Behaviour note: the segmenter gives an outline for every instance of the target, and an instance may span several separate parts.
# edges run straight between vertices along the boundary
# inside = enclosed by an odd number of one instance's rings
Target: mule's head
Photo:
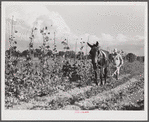
[[[88,46],[92,49],[89,51],[89,53],[92,58],[96,56],[96,54],[99,49],[99,44],[100,43],[96,42],[97,43],[92,45],[87,42]]]
[[[92,61],[92,63],[97,63],[97,56],[99,52],[99,43],[97,41],[96,44],[90,45],[92,44],[87,43],[88,45],[91,49],[89,53],[91,57]]]

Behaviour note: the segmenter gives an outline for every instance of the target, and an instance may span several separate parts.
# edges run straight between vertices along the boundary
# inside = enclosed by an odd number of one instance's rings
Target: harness
[[[99,51],[98,49],[99,53],[98,57],[100,58],[103,57],[101,58],[106,58],[107,56],[106,55],[103,51],[103,50],[100,49]]]
[[[107,61],[107,56],[104,51],[100,49],[99,51],[98,49],[98,53],[97,60],[99,60],[99,61],[103,59],[106,61]],[[96,66],[101,68],[102,66],[103,65],[99,65],[98,61],[96,65]]]

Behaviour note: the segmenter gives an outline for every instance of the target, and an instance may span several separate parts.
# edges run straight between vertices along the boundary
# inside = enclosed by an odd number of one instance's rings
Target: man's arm
[[[119,54],[120,63],[119,67],[121,67],[123,64],[123,59],[121,55]]]

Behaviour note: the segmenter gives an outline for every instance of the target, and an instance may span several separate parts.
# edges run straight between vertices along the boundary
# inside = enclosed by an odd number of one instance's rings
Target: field
[[[83,60],[65,59],[61,57],[54,58],[50,58],[46,60],[39,60],[38,58],[31,60],[24,58],[15,58],[10,61],[6,57],[5,84],[5,109],[20,110],[82,110],[144,110],[144,63],[137,61],[132,62],[132,63],[125,61],[123,66],[120,71],[120,78],[121,79],[117,80],[113,77],[109,77],[106,85],[102,86],[96,86],[94,82],[94,75],[91,62],[90,60]],[[112,66],[110,71],[112,72]]]
[[[100,3],[74,3],[57,3],[59,2],[41,4],[40,2],[36,6],[36,2],[32,3],[12,3],[3,3],[3,30],[2,53],[4,61],[3,63],[5,75],[2,83],[5,84],[1,92],[5,94],[4,96],[5,110],[64,110],[75,110],[75,112],[81,112],[81,110],[88,112],[89,110],[96,111],[139,111],[145,115],[144,101],[144,92],[145,88],[144,81],[144,73],[145,63],[146,37],[145,18],[146,10],[146,3],[138,3],[133,2],[128,5],[127,4],[123,5],[115,3],[104,2],[104,4]],[[119,72],[119,68],[115,69],[114,65],[120,66],[120,72],[119,79],[112,74]],[[100,78],[108,74],[107,81],[102,83]],[[102,66],[107,69],[107,65],[109,69],[103,70]],[[124,64],[121,65],[122,59],[124,60]]]

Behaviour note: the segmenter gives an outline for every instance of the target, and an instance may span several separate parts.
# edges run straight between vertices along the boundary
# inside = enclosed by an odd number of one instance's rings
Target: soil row
[[[127,85],[127,82],[129,82],[132,80],[128,80],[133,77],[128,74],[126,75],[122,75],[120,79],[120,80],[117,81],[113,79],[109,79],[107,84],[104,86],[89,86],[85,87],[77,88],[72,89],[66,92],[65,92],[61,90],[57,93],[51,96],[39,97],[35,99],[34,99],[28,103],[23,103],[19,105],[13,106],[14,107],[10,109],[28,109],[32,110],[39,109],[44,110],[42,109],[51,110],[63,109],[68,108],[65,106],[73,105],[77,106],[75,104],[80,102],[81,103],[82,101],[86,101],[87,99],[91,99],[93,97],[97,97],[99,93],[100,94],[104,94],[106,92],[112,90],[110,89],[114,89],[119,86],[123,84],[124,85],[123,87]],[[79,109],[81,108],[82,109],[80,106]],[[86,109],[85,106],[84,109]],[[139,77],[138,75],[137,77]]]
[[[140,80],[138,81],[137,79],[133,78],[128,81],[128,82],[117,87],[108,91],[104,91],[103,93],[99,93],[99,94],[90,98],[77,102],[76,101],[73,105],[69,105],[62,108],[64,110],[140,110],[144,109],[144,82]]]

